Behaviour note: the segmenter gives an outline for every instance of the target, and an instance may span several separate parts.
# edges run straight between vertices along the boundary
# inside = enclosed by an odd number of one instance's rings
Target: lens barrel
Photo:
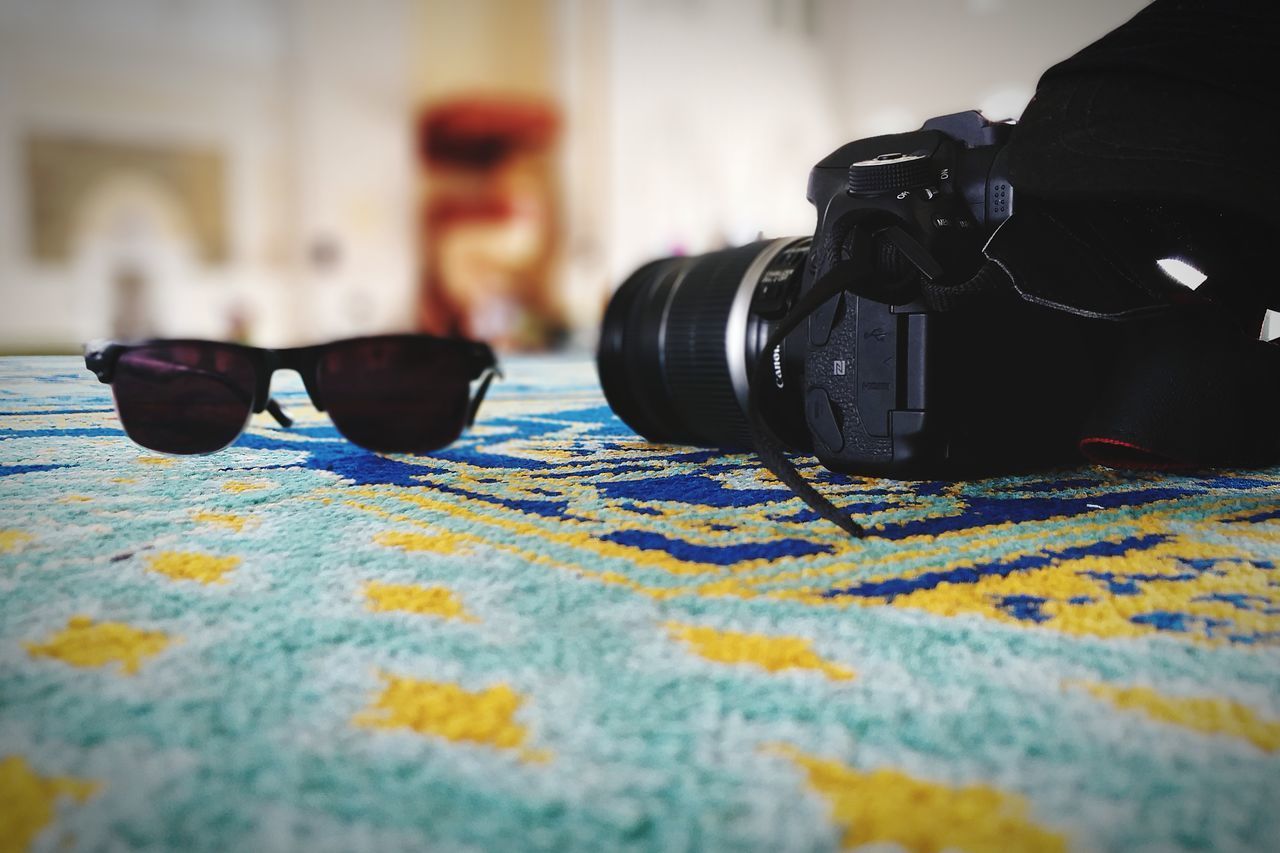
[[[779,285],[792,285],[788,293],[797,293],[808,244],[807,238],[782,238],[691,257],[666,258],[641,267],[618,288],[606,312],[597,362],[601,383],[610,406],[630,426],[650,441],[735,449],[751,447],[750,433],[745,413],[749,389],[748,378],[773,322],[782,317],[789,303]],[[804,432],[789,421],[802,421],[804,411],[798,402],[792,411],[767,412],[767,418],[783,420],[776,431],[788,435]],[[784,385],[780,356],[778,388],[768,389],[772,397]]]

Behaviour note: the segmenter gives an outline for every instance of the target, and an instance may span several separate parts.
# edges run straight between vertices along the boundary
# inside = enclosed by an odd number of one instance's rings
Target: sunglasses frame
[[[322,413],[326,408],[318,387],[318,368],[321,357],[331,347],[369,342],[414,341],[427,340],[454,348],[463,355],[470,370],[468,382],[481,381],[470,399],[464,428],[472,425],[489,386],[494,378],[502,378],[502,373],[492,349],[486,343],[459,338],[447,338],[421,333],[404,333],[347,338],[319,344],[287,348],[265,348],[236,343],[192,338],[156,338],[125,342],[104,339],[91,341],[84,346],[85,365],[103,384],[113,383],[116,366],[121,356],[132,350],[153,346],[184,345],[213,345],[242,352],[254,368],[255,378],[251,413],[267,411],[285,428],[294,423],[270,395],[271,378],[278,369],[294,370],[300,375],[313,407]]]

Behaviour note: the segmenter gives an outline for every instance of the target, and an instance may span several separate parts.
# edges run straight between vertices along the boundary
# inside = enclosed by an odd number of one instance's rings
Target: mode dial
[[[899,192],[928,186],[934,183],[934,173],[930,158],[925,154],[886,153],[874,158],[853,163],[849,168],[848,179],[848,193],[856,195],[875,195]]]

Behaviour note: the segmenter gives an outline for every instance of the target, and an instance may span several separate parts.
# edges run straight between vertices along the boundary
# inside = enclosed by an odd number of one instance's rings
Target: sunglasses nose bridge
[[[319,348],[313,347],[306,347],[297,349],[283,350],[278,353],[279,360],[277,369],[292,370],[299,375],[308,394],[314,408],[318,411],[324,411],[325,407],[320,396],[317,378],[317,365],[320,354]]]

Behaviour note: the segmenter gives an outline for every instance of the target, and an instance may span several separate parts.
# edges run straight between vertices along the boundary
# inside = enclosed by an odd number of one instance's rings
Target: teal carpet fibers
[[[1116,473],[1096,468],[967,483],[906,483],[819,475],[877,534],[856,542],[815,518],[746,456],[644,444],[608,411],[585,359],[516,360],[464,439],[431,457],[377,457],[343,441],[293,382],[276,389],[299,423],[288,431],[260,419],[229,451],[198,458],[161,457],[130,444],[115,419],[108,391],[71,358],[0,359],[0,851],[127,850],[966,850],[1277,850],[1280,830],[1280,469],[1184,477]]]

